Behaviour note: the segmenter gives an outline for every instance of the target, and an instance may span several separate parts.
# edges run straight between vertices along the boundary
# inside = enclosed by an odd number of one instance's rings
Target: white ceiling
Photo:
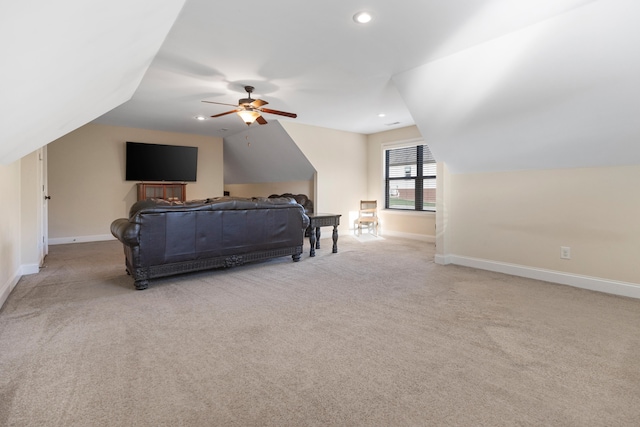
[[[447,162],[453,172],[477,172],[507,170],[566,168],[640,164],[640,122],[636,117],[640,111],[640,27],[637,22],[640,11],[640,3],[636,0],[601,0],[547,20],[394,76],[395,81],[436,159],[454,159]]]
[[[10,163],[83,125],[128,100],[134,93],[186,0],[119,0],[99,1],[75,0],[0,1],[0,109],[0,163]]]
[[[640,50],[636,47],[640,34],[632,18],[640,15],[640,3],[635,0],[335,0],[308,2],[298,0],[234,1],[187,0],[178,15],[180,1],[92,1],[103,8],[80,7],[74,15],[56,1],[57,8],[49,6],[45,17],[31,12],[32,7],[21,5],[13,39],[22,31],[67,54],[63,62],[42,48],[24,62],[30,66],[29,81],[14,73],[19,83],[7,101],[12,119],[25,124],[27,112],[33,116],[30,133],[2,141],[0,158],[5,161],[20,150],[21,136],[31,137],[37,131],[51,138],[40,123],[77,126],[96,117],[95,109],[103,108],[99,123],[226,137],[247,128],[235,114],[199,122],[193,118],[198,115],[210,116],[232,108],[200,102],[206,100],[233,104],[244,95],[243,85],[255,85],[254,97],[269,101],[269,108],[297,113],[299,123],[367,134],[417,124],[437,159],[447,162],[454,172],[640,163],[638,128],[634,119],[640,97]],[[146,73],[130,99],[112,110],[114,89],[87,91],[85,82],[118,81],[122,88],[137,83],[135,71],[123,74],[119,68],[126,66]],[[174,11],[177,18],[148,70],[145,61],[150,48],[140,48],[138,40],[165,38],[166,30],[152,8]],[[66,28],[104,11],[124,17],[78,26],[74,39],[80,46],[68,50]],[[63,70],[68,81],[79,81],[60,90],[43,70]],[[368,25],[355,24],[351,17],[359,10],[371,11],[375,19]],[[87,67],[96,61],[74,59],[88,54],[101,55],[98,69]],[[135,6],[150,13],[148,19],[130,11]],[[25,60],[26,55],[13,49],[7,57]],[[266,114],[267,120],[294,120]],[[40,22],[65,23],[41,28]],[[91,114],[77,114],[90,106]],[[613,150],[615,156],[601,156]]]

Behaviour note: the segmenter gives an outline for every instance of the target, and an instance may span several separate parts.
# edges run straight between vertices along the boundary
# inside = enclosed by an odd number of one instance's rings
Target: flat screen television
[[[179,146],[132,142],[126,142],[126,181],[161,181],[184,182],[195,182],[197,174],[198,147]]]

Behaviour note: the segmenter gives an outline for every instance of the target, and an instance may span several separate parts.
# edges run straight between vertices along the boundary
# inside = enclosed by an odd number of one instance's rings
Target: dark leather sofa
[[[303,194],[284,193],[279,195],[275,194],[270,195],[269,198],[288,198],[293,199],[304,208],[305,214],[310,214],[314,213],[314,208],[313,201],[309,199],[307,195]],[[310,231],[309,227],[305,232],[305,237],[309,237],[311,229]]]
[[[314,213],[314,208],[312,200],[309,199],[307,195],[303,194],[284,193],[279,195],[275,194],[270,195],[269,198],[292,198],[305,209],[305,213]]]
[[[290,198],[250,198],[222,197],[200,201],[173,202],[157,199],[152,199],[136,202],[131,208],[129,218],[116,219],[111,225],[111,233],[124,244],[126,270],[133,278],[136,289],[147,289],[149,279],[189,272],[222,267],[230,267],[270,258],[291,255],[294,261],[299,261],[303,249],[304,233],[310,222],[304,211],[303,207]]]

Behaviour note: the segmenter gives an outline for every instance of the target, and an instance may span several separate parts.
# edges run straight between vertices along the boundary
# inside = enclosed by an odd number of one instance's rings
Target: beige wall
[[[7,165],[0,164],[0,186],[2,197],[2,207],[0,211],[0,306],[4,301],[20,277],[21,245],[20,233],[21,227],[21,179],[20,160]]]
[[[640,284],[640,199],[637,192],[640,179],[640,166],[613,167],[451,175],[451,208],[449,214],[450,254],[579,275]],[[571,247],[571,260],[560,259],[560,246]]]
[[[359,200],[367,198],[367,144],[365,135],[305,125],[283,120],[282,125],[316,170],[316,183],[314,208],[317,213],[333,213],[342,215],[341,219],[340,232],[348,232],[357,214],[359,207]]]
[[[0,189],[2,196],[2,200],[0,212],[0,308],[22,275],[36,273],[39,269],[40,258],[38,242],[41,234],[41,221],[42,217],[38,210],[38,206],[41,202],[38,175],[40,166],[38,152],[30,154],[19,160],[8,165],[0,165]]]
[[[230,196],[239,197],[267,197],[273,194],[281,194],[285,193],[300,194],[306,194],[313,202],[314,198],[313,190],[314,186],[313,181],[290,181],[288,182],[276,182],[245,184],[225,184],[224,190],[229,192]]]
[[[341,233],[352,227],[361,199],[373,198],[382,202],[382,143],[405,140],[420,137],[416,127],[410,127],[368,136],[287,122],[283,122],[283,126],[318,172],[315,185],[309,182],[223,185],[222,141],[216,138],[92,124],[87,125],[48,145],[49,173],[49,193],[52,198],[49,205],[49,236],[52,244],[110,238],[109,225],[113,219],[126,216],[131,205],[136,200],[135,183],[124,181],[124,141],[130,141],[199,146],[198,182],[187,185],[187,198],[192,199],[220,196],[225,189],[235,196],[246,197],[288,192],[308,194],[314,202],[316,211],[341,213]],[[435,215],[427,213],[397,212],[387,213],[380,211],[382,233],[429,239],[435,235]]]
[[[428,241],[435,241],[435,234],[436,214],[428,212],[402,212],[384,209],[384,147],[388,144],[422,141],[422,137],[417,127],[412,126],[374,134],[368,136],[368,176],[368,186],[367,197],[374,200],[378,200],[379,214],[381,225],[380,234],[393,235],[420,239]]]
[[[445,162],[439,162],[437,165],[437,185],[436,200],[436,223],[435,227],[436,231],[436,259],[450,253],[451,241],[451,234],[449,231],[449,219],[452,196],[451,181],[451,175]]]
[[[110,238],[110,224],[114,219],[127,216],[129,208],[136,200],[136,182],[125,181],[125,141],[194,146],[198,147],[198,173],[197,182],[187,184],[187,199],[193,199],[222,196],[223,192],[223,143],[221,138],[92,124],[87,124],[48,145],[48,178],[50,199],[49,206],[49,235],[51,244],[77,241],[86,241]]]

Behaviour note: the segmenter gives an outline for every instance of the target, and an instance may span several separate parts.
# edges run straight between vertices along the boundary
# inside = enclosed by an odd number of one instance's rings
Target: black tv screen
[[[172,181],[177,182],[196,181],[198,147],[165,145],[133,142],[126,142],[126,181]]]

